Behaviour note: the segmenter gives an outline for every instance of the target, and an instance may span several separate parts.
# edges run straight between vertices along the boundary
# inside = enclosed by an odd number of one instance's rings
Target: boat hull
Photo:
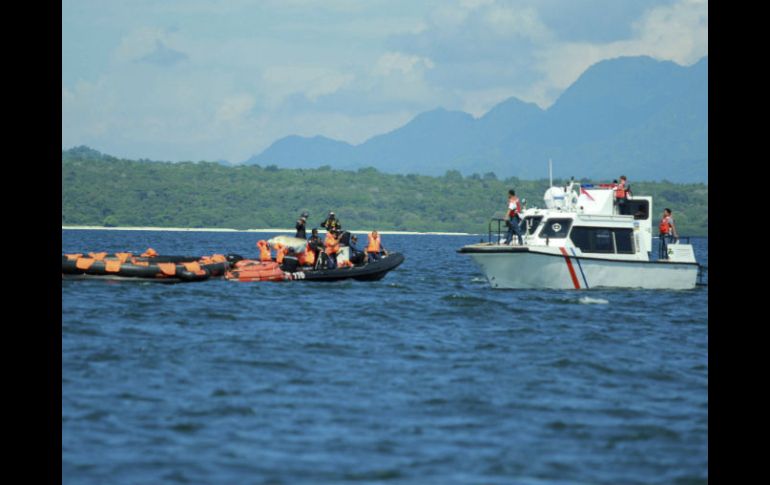
[[[382,279],[388,272],[394,269],[402,263],[405,258],[403,254],[399,253],[390,253],[378,260],[364,265],[343,268],[331,269],[308,270],[291,273],[291,279],[299,281],[338,281],[348,279],[354,279],[360,281],[374,281]]]
[[[578,256],[564,248],[539,248],[535,250],[513,247],[497,250],[474,249],[466,247],[459,251],[468,254],[480,266],[492,288],[509,289],[576,289],[609,288],[676,289],[695,289],[698,273],[698,263],[680,263],[676,262],[627,260]]]

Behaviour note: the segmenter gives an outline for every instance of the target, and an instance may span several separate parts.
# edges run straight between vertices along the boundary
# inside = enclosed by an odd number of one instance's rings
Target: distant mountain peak
[[[356,146],[321,136],[312,137],[288,136],[277,141],[248,162],[274,164],[287,168],[312,168],[328,164],[334,168],[355,169],[369,165],[384,172],[442,175],[448,170],[458,170],[466,174],[492,172],[502,177],[515,176],[521,178],[541,176],[540,166],[550,158],[565,172],[582,177],[613,180],[621,172],[637,180],[708,181],[708,60],[706,55],[691,66],[683,66],[670,61],[660,61],[648,56],[624,56],[598,62],[587,69],[547,110],[514,97],[505,99],[478,118],[464,112],[438,107],[418,114],[399,128],[372,137]]]

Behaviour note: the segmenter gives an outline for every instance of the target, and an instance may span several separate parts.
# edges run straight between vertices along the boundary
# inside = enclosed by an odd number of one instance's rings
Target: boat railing
[[[691,244],[690,240],[691,236],[679,236],[679,237],[675,239],[675,243],[687,244]],[[653,239],[660,239],[659,235],[655,236],[653,236]]]
[[[497,227],[495,243],[499,242],[501,237],[503,233],[502,225],[504,225],[507,219],[499,218],[493,218],[489,220],[488,231],[488,242],[492,244],[493,227],[493,223],[497,222]],[[507,227],[505,231],[507,235]]]
[[[708,286],[708,266],[703,265],[698,263],[698,271],[697,275],[696,286]]]

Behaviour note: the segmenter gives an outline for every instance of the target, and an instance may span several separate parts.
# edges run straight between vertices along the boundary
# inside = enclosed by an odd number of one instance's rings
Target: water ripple
[[[479,239],[471,236],[385,236],[385,245],[408,256],[403,265],[377,282],[235,284],[220,280],[178,285],[62,280],[62,483],[71,483],[465,483],[580,484],[629,483],[708,483],[708,286],[691,292],[493,290],[468,256],[456,253],[456,248]],[[255,233],[171,233],[144,231],[62,231],[64,252],[154,247],[162,254],[235,253],[254,256]],[[707,262],[707,240],[696,240],[696,256]]]

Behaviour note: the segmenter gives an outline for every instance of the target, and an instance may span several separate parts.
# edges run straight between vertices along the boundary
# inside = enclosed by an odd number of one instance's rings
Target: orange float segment
[[[176,264],[174,263],[156,263],[159,268],[162,274],[168,276],[172,276],[176,274]]]
[[[82,257],[77,259],[76,263],[76,267],[79,269],[83,270],[87,270],[92,266],[95,261],[95,259],[91,258],[86,258]]]
[[[158,253],[152,248],[148,248],[145,252],[141,254],[141,257],[154,257],[158,255]]]
[[[122,262],[119,260],[109,260],[105,261],[105,271],[107,272],[111,272],[116,273],[120,271],[121,266]]]
[[[197,262],[187,262],[183,263],[183,265],[187,271],[189,271],[196,274],[201,274],[202,269],[199,263]]]

